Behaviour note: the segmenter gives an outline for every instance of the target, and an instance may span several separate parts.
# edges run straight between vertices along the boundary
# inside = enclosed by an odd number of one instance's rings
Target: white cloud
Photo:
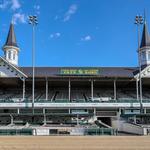
[[[78,8],[76,4],[74,4],[70,6],[68,11],[65,13],[64,20],[63,19],[64,22],[69,21],[72,15],[75,14]]]
[[[88,35],[86,36],[81,38],[81,41],[90,41],[92,39],[90,35]]]
[[[11,9],[15,11],[16,10],[20,8],[21,6],[20,2],[18,1],[20,0],[12,0],[12,4]]]
[[[26,18],[25,14],[17,13],[16,12],[13,16],[13,20],[14,24],[21,23],[26,23]]]
[[[34,5],[34,9],[40,10],[38,9],[40,9],[40,5]]]
[[[62,35],[59,33],[54,34],[58,37],[60,37]]]
[[[0,9],[5,9],[9,6],[10,2],[9,0],[4,0],[4,1],[0,3]]]
[[[40,13],[40,5],[34,5],[34,10],[37,12],[35,13],[39,15]]]
[[[10,9],[14,11],[15,11],[20,8],[21,8],[21,4],[20,4],[19,0],[2,0],[4,1],[0,3],[0,9]]]
[[[59,38],[61,35],[61,33],[57,32],[56,33],[50,34],[50,38],[52,39],[53,38]]]

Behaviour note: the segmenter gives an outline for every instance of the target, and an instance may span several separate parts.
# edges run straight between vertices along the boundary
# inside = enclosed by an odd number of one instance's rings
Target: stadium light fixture
[[[32,73],[33,77],[32,75],[32,109],[33,111],[32,111],[34,115],[34,108],[35,92],[35,27],[38,23],[38,21],[37,16],[33,15],[31,15],[27,18],[29,19],[29,24],[33,25],[32,26],[32,69],[33,67]]]
[[[143,17],[141,15],[137,15],[135,18],[135,24],[137,25],[138,33],[138,51],[136,52],[138,52],[139,66],[139,80],[140,86],[139,84],[140,88],[139,86],[140,90],[138,91],[140,91],[139,95],[140,93],[140,112],[143,113],[143,109],[142,98],[142,84],[141,69],[141,59],[140,44],[140,25],[144,24],[143,23]]]

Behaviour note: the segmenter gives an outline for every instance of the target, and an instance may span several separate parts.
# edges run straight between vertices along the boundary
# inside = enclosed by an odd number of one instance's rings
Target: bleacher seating
[[[16,100],[16,103],[17,102],[21,101],[23,97],[23,90],[21,89],[0,89],[0,102],[12,102]],[[58,88],[56,89],[49,89],[48,94],[48,102],[61,102],[69,101],[69,98],[68,89]],[[91,100],[91,89],[81,88],[83,89],[78,88],[80,89],[71,89],[71,102],[90,102]],[[123,88],[125,89],[117,89],[117,95],[116,93],[117,98],[117,102],[122,102],[126,101],[127,102],[132,100],[136,101],[136,90],[131,88],[126,88],[128,89]],[[111,99],[111,102],[113,102],[114,96],[113,89],[105,89],[100,88],[102,89],[94,89],[93,96],[95,98],[103,98],[103,97]],[[46,91],[42,89],[35,89],[35,102],[38,101],[45,101],[46,99]],[[143,92],[143,100],[149,102],[150,96],[149,89],[144,89]],[[25,99],[29,100],[27,101],[32,101],[32,89],[26,89],[25,95]],[[17,101],[17,98],[18,99],[20,100]]]

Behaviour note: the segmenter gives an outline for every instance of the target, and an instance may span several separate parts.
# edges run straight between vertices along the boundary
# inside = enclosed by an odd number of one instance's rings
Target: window
[[[141,60],[144,61],[145,59],[145,52],[142,52],[141,55]]]
[[[16,53],[14,51],[13,56],[13,60],[15,60],[15,55]]]
[[[150,61],[150,50],[148,53],[148,61]]]
[[[8,59],[11,59],[11,51],[8,51]]]

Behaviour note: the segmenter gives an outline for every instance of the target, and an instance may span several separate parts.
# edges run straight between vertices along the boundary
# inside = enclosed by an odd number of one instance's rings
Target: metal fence
[[[33,135],[33,129],[0,129],[0,136],[5,135]]]
[[[90,129],[85,129],[85,135],[117,135],[118,132],[117,129],[107,128],[88,128]]]

